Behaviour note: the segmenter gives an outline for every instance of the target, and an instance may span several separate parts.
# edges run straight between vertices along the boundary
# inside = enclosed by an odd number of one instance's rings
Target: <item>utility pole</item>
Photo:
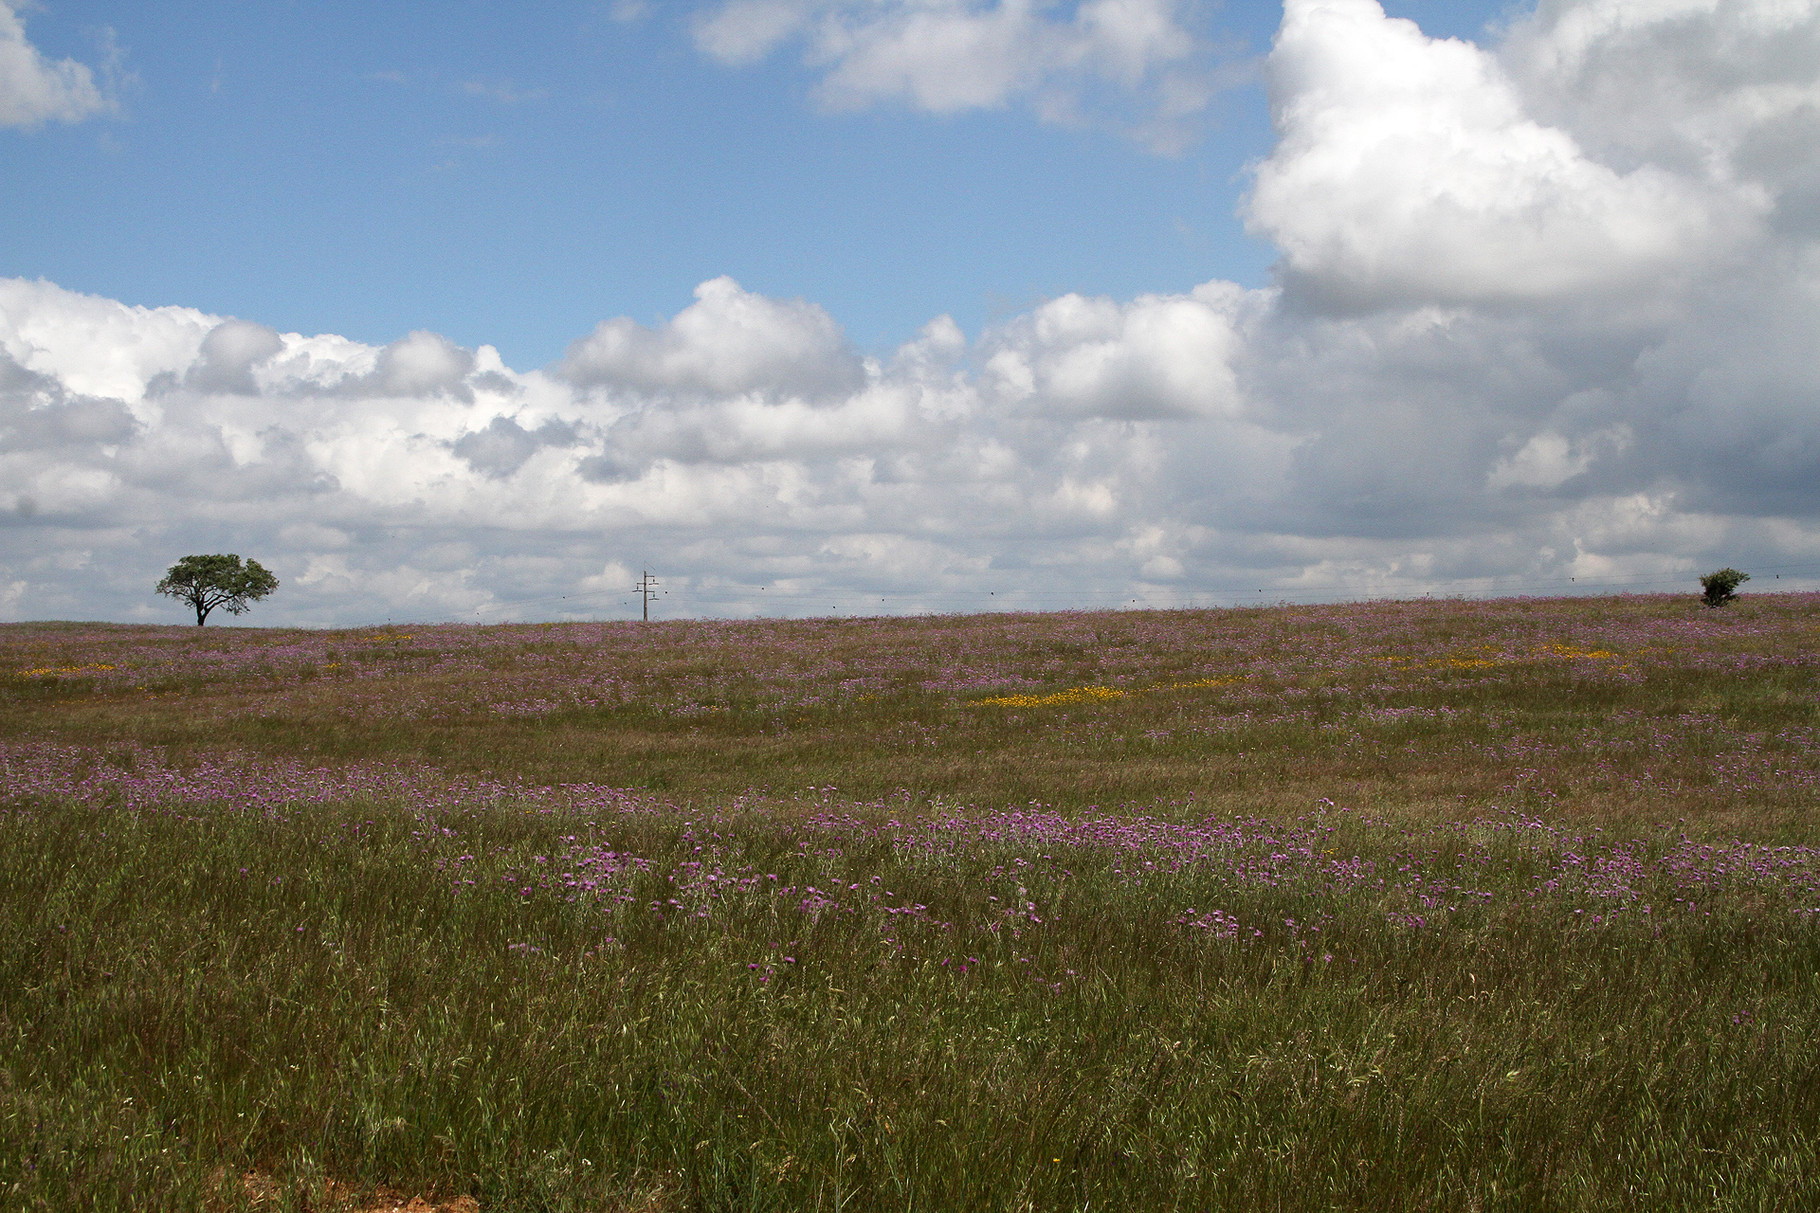
[[[656,595],[657,579],[646,569],[642,574],[640,580],[635,589],[642,599],[642,617],[646,623],[649,619],[649,603]]]

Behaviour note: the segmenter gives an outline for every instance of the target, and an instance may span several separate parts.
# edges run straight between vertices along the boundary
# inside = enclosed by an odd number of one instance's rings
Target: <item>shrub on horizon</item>
[[[1703,576],[1699,579],[1703,589],[1703,604],[1710,609],[1724,606],[1736,596],[1737,587],[1750,579],[1748,574],[1730,567],[1726,567]]]

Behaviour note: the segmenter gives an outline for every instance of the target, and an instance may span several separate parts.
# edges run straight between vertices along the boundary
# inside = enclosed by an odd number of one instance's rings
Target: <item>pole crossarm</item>
[[[656,588],[660,582],[647,570],[643,571],[634,591],[640,596],[642,608],[642,619],[648,623],[649,617],[649,608],[651,601],[656,595]]]

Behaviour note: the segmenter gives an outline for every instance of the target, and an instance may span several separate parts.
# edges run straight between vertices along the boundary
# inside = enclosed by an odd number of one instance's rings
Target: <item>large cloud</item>
[[[1145,296],[1128,305],[1070,295],[1052,301],[1008,325],[993,338],[994,349],[987,362],[988,380],[1002,398],[1030,401],[1044,411],[1134,419],[1224,416],[1239,412],[1240,400],[1233,362],[1243,347],[1237,323],[1246,309],[1245,293],[1227,283],[1209,283],[1184,296]]]
[[[1819,57],[1780,54],[1815,36],[1812,11],[1762,3],[1550,3],[1492,48],[1429,39],[1365,0],[1292,0],[1268,69],[1280,141],[1257,171],[1248,216],[1282,247],[1281,285],[1257,291],[1215,281],[1183,294],[1054,299],[971,338],[943,316],[891,355],[862,357],[823,309],[712,279],[669,321],[606,320],[549,370],[520,371],[425,332],[380,348],[174,308],[139,309],[29,281],[0,282],[0,601],[12,616],[176,617],[146,592],[164,563],[191,550],[254,553],[287,580],[262,621],[610,613],[638,567],[663,573],[675,608],[697,613],[1113,604],[1358,593],[1670,584],[1715,563],[1820,568],[1820,247],[1812,219]]]
[[[1296,284],[1353,307],[1430,300],[1463,303],[1542,301],[1653,287],[1753,219],[1760,199],[1753,191],[1721,191],[1649,162],[1621,171],[1590,157],[1568,131],[1535,120],[1497,58],[1469,42],[1429,40],[1410,20],[1387,20],[1376,0],[1289,0],[1269,67],[1279,146],[1259,168],[1246,215],[1252,228],[1277,243]]]
[[[590,336],[572,346],[562,369],[571,382],[646,393],[725,396],[749,392],[815,397],[850,389],[859,380],[859,367],[834,320],[818,306],[800,301],[778,301],[749,293],[727,276],[701,284],[695,291],[696,302],[659,328],[650,329],[624,318],[602,322]]]
[[[112,104],[96,84],[92,68],[70,59],[50,61],[28,41],[16,5],[0,1],[0,127],[35,128],[48,121],[75,122],[110,109]]]

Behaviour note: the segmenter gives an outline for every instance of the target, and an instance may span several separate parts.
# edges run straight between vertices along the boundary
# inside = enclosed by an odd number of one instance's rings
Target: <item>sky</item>
[[[0,618],[183,621],[149,586],[182,554],[228,550],[260,559],[284,584],[240,621],[253,624],[634,617],[639,573],[658,575],[657,617],[1204,605],[1396,596],[1685,590],[1722,563],[1753,571],[1748,590],[1820,586],[1820,3],[1797,0],[1545,0],[1541,3],[850,0],[305,5],[0,3]]]

